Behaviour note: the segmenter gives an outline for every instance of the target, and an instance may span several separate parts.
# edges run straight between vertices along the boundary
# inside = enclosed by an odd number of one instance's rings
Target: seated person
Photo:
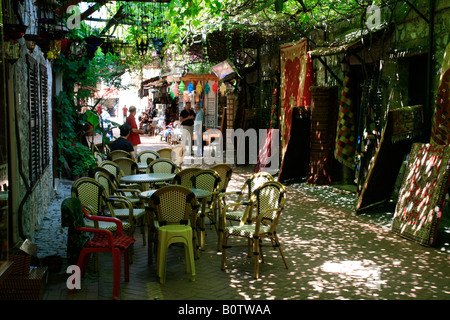
[[[111,142],[110,147],[111,151],[117,150],[121,150],[129,152],[133,160],[136,161],[136,156],[134,152],[134,149],[132,144],[127,138],[130,133],[131,129],[131,127],[128,123],[124,123],[120,128],[120,137],[115,140]]]

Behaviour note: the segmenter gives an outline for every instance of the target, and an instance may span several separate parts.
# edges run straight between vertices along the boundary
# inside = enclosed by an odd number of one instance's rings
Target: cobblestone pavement
[[[134,259],[130,267],[130,281],[121,283],[120,300],[170,300],[174,301],[195,300],[212,301],[231,300],[235,301],[256,300],[449,300],[450,293],[449,255],[434,248],[427,248],[393,234],[389,229],[373,224],[342,210],[336,205],[331,206],[287,185],[288,199],[279,227],[279,235],[289,266],[286,270],[277,250],[265,249],[264,262],[260,265],[260,279],[253,279],[253,260],[248,258],[244,248],[229,249],[226,271],[220,269],[221,255],[216,249],[217,237],[213,229],[207,229],[206,247],[196,262],[196,279],[192,282],[185,270],[183,247],[171,246],[168,253],[166,283],[160,284],[155,273],[155,264],[147,265],[147,248],[143,245],[139,229],[135,234],[137,240],[134,246]],[[66,286],[65,264],[59,273],[50,273],[43,300],[110,300],[112,293],[112,266],[110,254],[100,254],[100,272],[94,272],[92,265],[82,283],[82,288],[69,295]],[[65,234],[59,232],[60,204],[70,188],[70,182],[63,181],[59,186],[57,194],[36,240],[40,257],[55,254],[65,257]],[[249,167],[235,167],[229,190],[236,190],[252,172]],[[157,149],[165,143],[154,138],[145,140],[141,148]],[[59,233],[55,240],[55,229]]]

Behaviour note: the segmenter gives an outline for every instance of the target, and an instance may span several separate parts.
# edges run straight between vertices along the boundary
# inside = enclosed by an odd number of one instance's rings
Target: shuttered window
[[[28,90],[29,124],[30,140],[29,149],[29,174],[30,184],[33,185],[39,180],[44,170],[49,163],[50,159],[49,152],[49,121],[48,98],[48,79],[46,67],[38,64],[36,60],[27,54],[28,74]]]
[[[42,160],[42,169],[44,170],[48,165],[50,161],[49,142],[49,121],[48,98],[48,79],[47,68],[41,64],[40,67],[40,88],[41,96],[40,100],[41,104],[41,142],[42,150],[41,148]]]

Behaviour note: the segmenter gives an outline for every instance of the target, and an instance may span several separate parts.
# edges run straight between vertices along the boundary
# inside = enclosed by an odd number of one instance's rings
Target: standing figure
[[[191,102],[187,101],[185,105],[185,108],[181,111],[180,116],[180,120],[182,127],[182,143],[184,147],[188,146],[188,149],[186,151],[186,155],[191,155],[192,148],[193,126],[195,117],[195,113],[191,108]]]
[[[135,154],[137,154],[137,146],[141,143],[140,138],[140,134],[142,134],[146,132],[143,130],[138,129],[138,128],[135,117],[136,113],[136,107],[134,106],[130,106],[129,111],[129,115],[126,119],[126,123],[130,124],[131,130],[129,136],[126,138],[132,143],[134,150]]]
[[[195,107],[195,112],[196,114],[194,122],[194,131],[196,135],[196,139],[197,149],[196,154],[198,157],[202,157],[203,142],[203,138],[202,136],[203,132],[204,114],[203,110],[200,108],[200,104],[196,102]]]

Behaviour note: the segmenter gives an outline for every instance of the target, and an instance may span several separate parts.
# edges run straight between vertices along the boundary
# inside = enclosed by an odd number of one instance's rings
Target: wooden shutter
[[[40,128],[39,113],[40,106],[39,101],[39,91],[38,68],[37,61],[28,55],[27,57],[28,71],[28,102],[30,118],[29,120],[30,130],[30,144],[29,148],[30,152],[29,165],[30,171],[29,175],[32,186],[38,179],[41,171],[40,160],[40,148],[41,148],[39,128]]]
[[[49,142],[49,121],[48,98],[48,78],[47,69],[44,65],[40,64],[40,87],[41,115],[41,148],[42,170],[44,170],[48,165],[50,161]]]

